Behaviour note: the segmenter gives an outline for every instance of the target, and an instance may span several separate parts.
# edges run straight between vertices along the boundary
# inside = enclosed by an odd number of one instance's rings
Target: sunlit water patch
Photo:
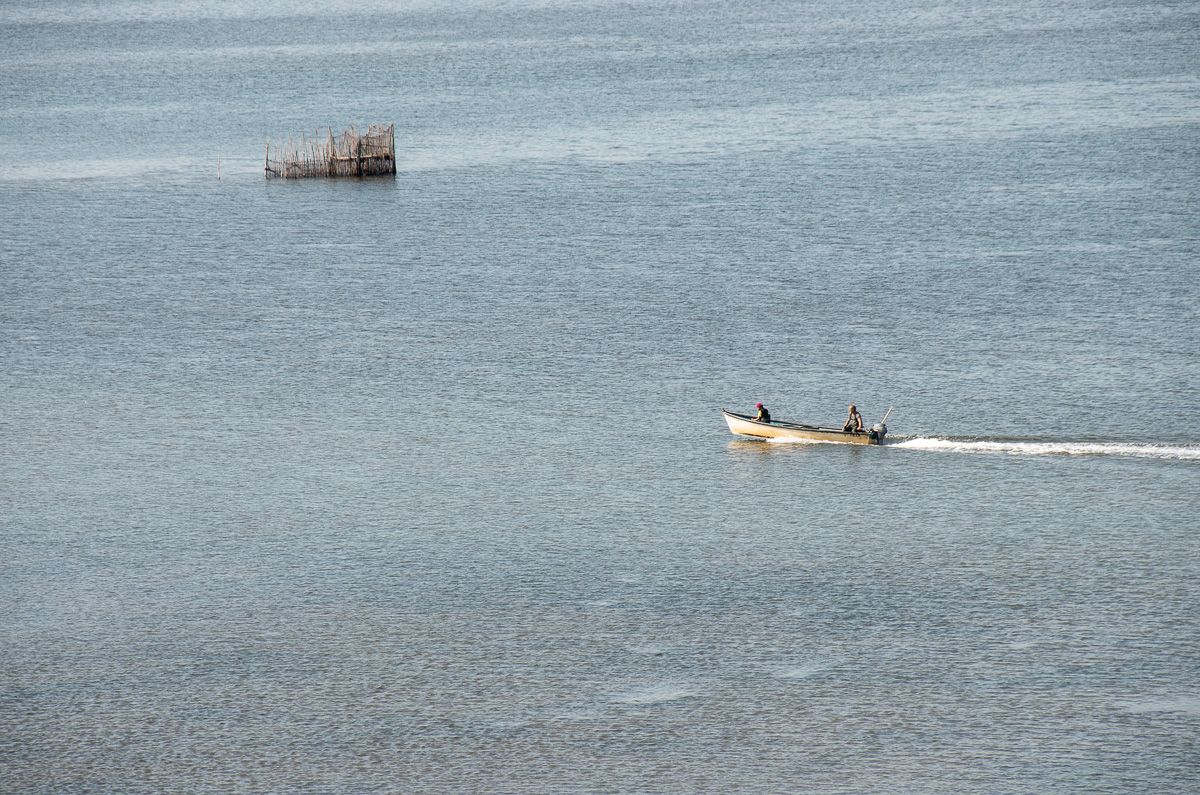
[[[699,690],[693,685],[687,683],[669,682],[655,684],[638,687],[612,694],[611,699],[613,703],[630,705],[652,705],[677,701],[694,697],[699,694]]]
[[[835,663],[829,660],[814,660],[792,665],[780,666],[771,672],[776,678],[786,680],[801,680],[815,676],[832,668]]]
[[[1200,716],[1200,696],[1192,694],[1186,695],[1163,695],[1129,700],[1119,704],[1122,708],[1131,713],[1137,714],[1148,713],[1174,713],[1192,716]]]

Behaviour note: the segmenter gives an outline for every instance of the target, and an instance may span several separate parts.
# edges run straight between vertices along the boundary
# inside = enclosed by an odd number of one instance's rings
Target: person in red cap
[[[755,418],[758,421],[770,424],[771,420],[769,411],[762,402],[756,403],[757,414]]]

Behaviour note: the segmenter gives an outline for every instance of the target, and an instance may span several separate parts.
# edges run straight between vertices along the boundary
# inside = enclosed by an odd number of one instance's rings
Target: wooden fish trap
[[[394,124],[386,125],[370,125],[366,131],[361,133],[353,126],[336,136],[329,128],[323,136],[319,129],[312,140],[303,135],[299,141],[289,138],[286,144],[277,147],[268,141],[266,145],[265,174],[267,178],[364,177],[396,174]]]

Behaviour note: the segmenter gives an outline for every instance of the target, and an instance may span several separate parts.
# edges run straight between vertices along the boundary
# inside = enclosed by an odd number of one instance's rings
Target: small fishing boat
[[[826,428],[787,421],[762,422],[749,415],[738,414],[722,408],[724,417],[731,432],[736,435],[770,439],[788,439],[866,445],[877,445],[882,443],[887,431],[886,425],[882,422],[865,431],[844,431],[840,429]]]

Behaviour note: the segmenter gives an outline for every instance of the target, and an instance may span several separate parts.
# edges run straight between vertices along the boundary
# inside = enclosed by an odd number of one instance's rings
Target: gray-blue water
[[[571,2],[211,3],[13,2],[0,6],[0,791],[7,793],[308,792],[1189,793],[1200,787],[1200,326],[1195,295],[1200,269],[1200,4],[1006,0],[995,3]],[[400,158],[395,180],[266,182],[262,146],[319,127],[396,121]],[[762,400],[780,418],[839,424],[852,400],[873,423],[891,406],[892,446],[869,448],[734,440],[718,412]]]

